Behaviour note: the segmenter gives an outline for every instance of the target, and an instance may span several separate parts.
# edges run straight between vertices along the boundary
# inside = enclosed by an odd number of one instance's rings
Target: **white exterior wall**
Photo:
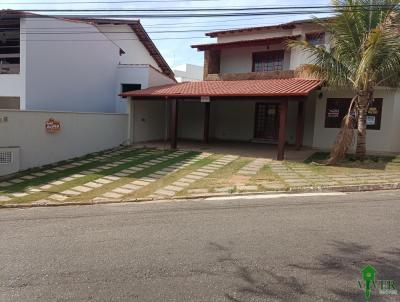
[[[94,26],[79,22],[70,22],[49,18],[26,18],[25,22],[28,30],[37,32],[36,28],[48,28],[48,32],[61,31],[68,32],[68,34],[27,34],[21,39],[26,39],[26,109],[68,111],[103,112],[113,112],[115,99],[114,91],[116,68],[119,58],[119,48],[111,42],[101,33],[94,33],[98,30]],[[78,34],[85,31],[90,33]]]
[[[0,123],[0,147],[20,147],[20,169],[26,169],[56,162],[68,159],[117,146],[127,141],[128,119],[127,114],[79,113],[4,110],[0,110],[0,117],[7,116],[9,121]],[[50,134],[45,131],[45,123],[49,118],[53,118],[61,122],[61,129],[59,133]]]
[[[190,64],[183,64],[185,65],[181,65],[174,67],[173,71],[178,82],[180,82],[201,81],[203,78],[203,66],[201,66]]]
[[[125,53],[119,59],[119,64],[148,64],[153,66],[159,69],[157,62],[153,58],[149,53],[145,47],[138,39],[137,35],[133,31],[129,25],[123,24],[117,25],[98,25],[96,26],[104,35],[115,43],[119,48],[123,49]]]
[[[127,113],[128,109],[127,98],[123,98],[118,95],[121,93],[121,84],[140,84],[142,89],[148,88],[149,86],[150,69],[148,65],[119,65],[117,69],[115,89],[115,94],[116,102],[115,107],[115,112],[122,113]]]
[[[158,86],[175,83],[172,79],[163,74],[157,70],[148,65],[119,65],[117,74],[116,83],[116,112],[124,113],[128,113],[128,99],[118,96],[121,92],[121,84],[140,84],[142,90],[149,87]]]
[[[177,83],[175,81],[164,74],[150,67],[149,70],[149,87],[158,86]]]
[[[400,126],[399,118],[400,114],[400,103],[399,92],[396,93],[394,90],[384,89],[377,89],[374,98],[383,98],[381,125],[381,130],[367,130],[367,152],[400,152],[400,137],[398,133],[398,130]],[[329,128],[325,128],[325,122],[326,102],[327,98],[352,98],[354,93],[347,91],[334,91],[324,91],[322,99],[316,99],[316,106],[315,123],[314,132],[313,147],[323,149],[330,149],[333,145],[339,129]],[[355,146],[353,144],[353,151]]]

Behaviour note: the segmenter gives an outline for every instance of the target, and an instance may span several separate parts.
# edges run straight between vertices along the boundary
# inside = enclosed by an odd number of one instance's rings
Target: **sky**
[[[215,40],[205,36],[206,32],[225,29],[259,26],[277,24],[310,17],[310,14],[295,15],[258,16],[224,17],[201,18],[197,17],[167,18],[140,18],[144,27],[168,63],[172,67],[187,63],[199,65],[203,65],[203,53],[191,48],[193,44],[213,43]],[[179,0],[135,0],[97,0],[1,0],[0,9],[19,9],[23,10],[38,9],[157,9],[171,9],[175,8],[186,9],[210,8],[214,9],[232,7],[251,7],[308,6],[329,5],[331,0],[308,0],[307,2],[298,0],[216,0],[195,0],[191,1]],[[181,33],[172,31],[187,31]],[[321,18],[326,15],[317,15]]]

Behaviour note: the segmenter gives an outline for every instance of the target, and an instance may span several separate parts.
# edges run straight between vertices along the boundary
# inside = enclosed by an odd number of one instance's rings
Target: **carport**
[[[276,141],[277,147],[277,160],[283,160],[285,151],[288,108],[290,103],[297,103],[295,142],[296,149],[301,149],[303,140],[305,116],[305,103],[309,94],[320,86],[321,82],[315,79],[290,78],[286,79],[245,80],[233,81],[209,81],[191,82],[153,87],[147,89],[129,92],[122,94],[128,97],[130,102],[141,101],[149,102],[162,100],[168,104],[169,116],[169,137],[171,149],[177,148],[178,142],[178,130],[180,126],[178,122],[178,114],[180,105],[184,102],[199,102],[203,104],[202,114],[203,118],[203,143],[209,143],[210,123],[210,112],[214,104],[223,101],[224,106],[223,110],[229,111],[231,102],[257,102],[257,108],[254,120],[254,134],[264,134],[266,140]],[[237,123],[241,122],[239,117]]]

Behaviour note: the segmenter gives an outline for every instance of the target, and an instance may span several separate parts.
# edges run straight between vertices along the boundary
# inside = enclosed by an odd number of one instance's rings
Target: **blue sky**
[[[310,15],[282,15],[280,16],[255,16],[233,17],[193,18],[142,18],[141,21],[147,31],[171,67],[185,63],[202,64],[203,60],[203,53],[189,47],[193,44],[206,43],[211,43],[213,39],[203,36],[205,32],[223,29],[268,25],[292,21],[292,20],[308,18]],[[171,2],[171,0],[156,2],[148,2],[144,1],[139,3],[111,3],[116,0],[2,0],[0,4],[0,9],[20,9],[24,10],[35,9],[127,9],[155,9],[190,8],[194,10],[198,8],[246,7],[275,6],[305,6],[328,5],[331,0],[308,0],[307,2],[296,0],[237,0],[189,1],[175,0],[178,2]],[[181,31],[186,30],[192,32],[178,33],[169,33],[164,31]],[[105,2],[103,3],[83,3],[88,2]],[[35,4],[37,3],[47,3],[45,4]],[[124,2],[130,2],[126,0]]]

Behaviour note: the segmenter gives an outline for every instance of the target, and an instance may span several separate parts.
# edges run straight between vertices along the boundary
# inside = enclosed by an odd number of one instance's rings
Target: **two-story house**
[[[191,46],[204,52],[204,78],[202,82],[177,84],[151,88],[125,94],[131,101],[131,140],[136,141],[151,139],[161,139],[165,133],[165,125],[168,125],[171,146],[175,148],[177,138],[202,140],[206,142],[210,139],[273,143],[278,145],[278,159],[284,159],[284,147],[287,143],[296,145],[299,149],[302,145],[326,150],[331,147],[339,130],[342,119],[354,94],[350,91],[329,90],[317,79],[307,79],[298,77],[296,71],[302,64],[310,62],[309,54],[296,49],[287,48],[287,39],[304,39],[327,48],[331,47],[329,36],[321,27],[311,20],[306,20],[271,26],[256,27],[212,32],[206,35],[218,40],[213,43]],[[380,152],[400,152],[400,138],[397,134],[400,124],[400,94],[395,90],[382,88],[377,90],[376,99],[370,107],[368,115],[368,150]]]
[[[4,10],[0,12],[0,109],[88,112],[127,112],[127,103],[118,93],[164,84],[175,83],[174,74],[138,20],[129,20],[94,19],[85,17],[69,19],[61,17],[40,15],[20,11]]]

